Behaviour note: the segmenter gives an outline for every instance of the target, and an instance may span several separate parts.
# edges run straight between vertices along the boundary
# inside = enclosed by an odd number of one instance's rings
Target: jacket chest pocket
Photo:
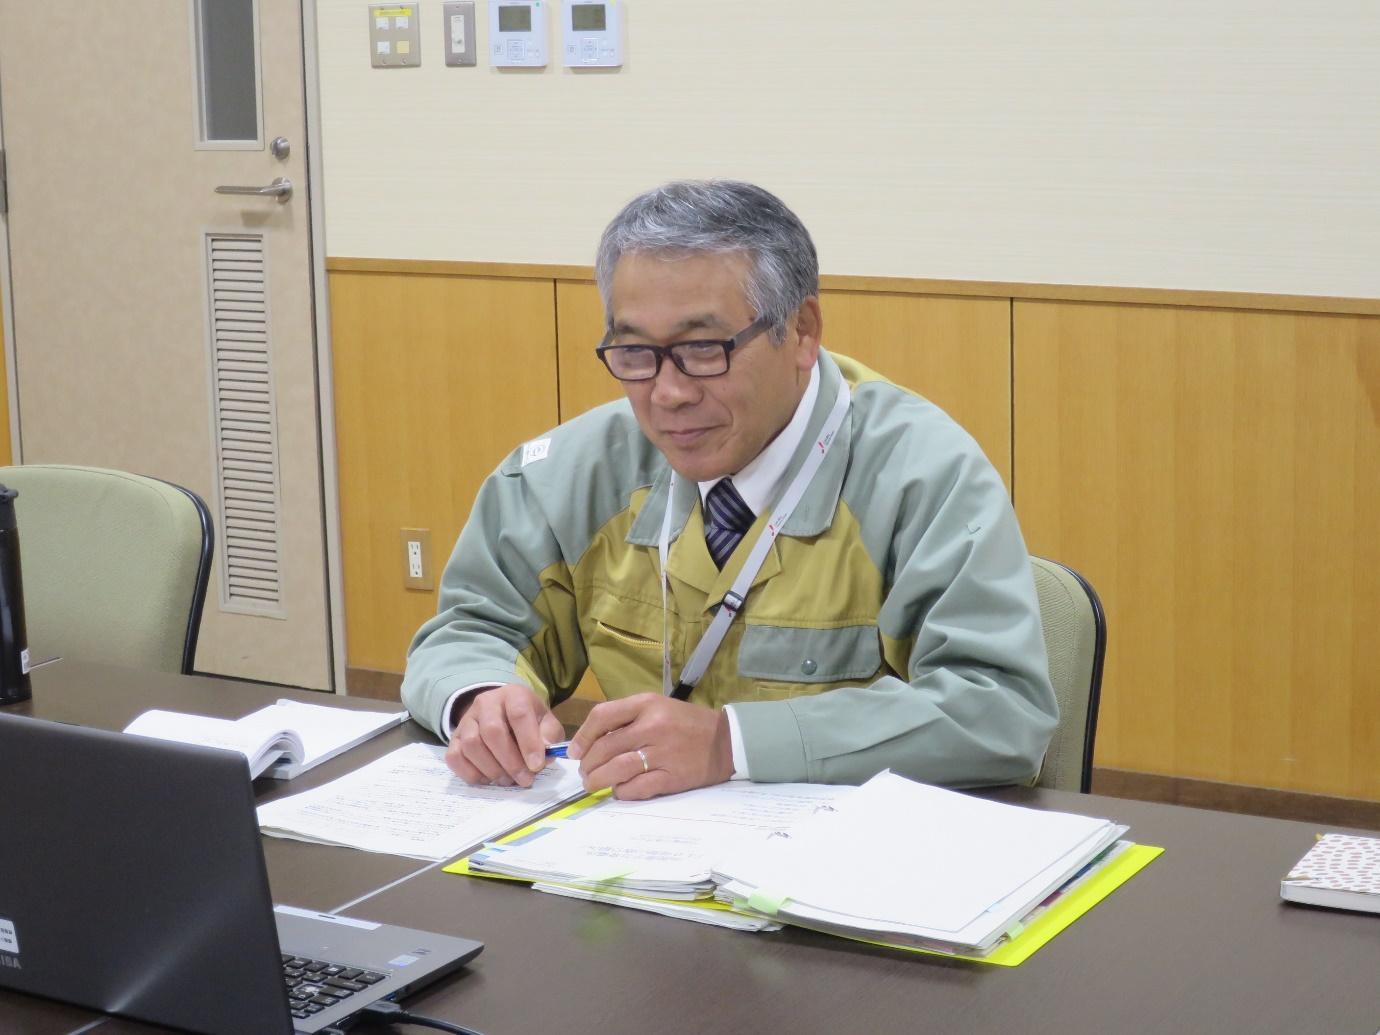
[[[584,633],[588,662],[606,696],[610,699],[645,692],[659,692],[661,688],[663,617],[661,611],[634,601],[625,601],[610,597],[601,597],[591,607]]]
[[[869,680],[877,675],[883,664],[877,630],[872,624],[826,629],[785,627],[749,624],[744,629],[738,657],[739,675],[756,681],[758,695],[767,700],[822,692],[839,684]]]
[[[640,633],[624,629],[603,620],[595,619],[595,630],[600,634],[624,646],[634,649],[645,649],[657,651],[661,651],[662,643],[660,639],[654,639]]]

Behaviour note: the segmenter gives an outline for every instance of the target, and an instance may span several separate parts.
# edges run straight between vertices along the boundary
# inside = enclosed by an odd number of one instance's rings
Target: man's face
[[[622,383],[641,428],[680,476],[700,482],[735,473],[748,464],[788,423],[803,393],[819,347],[819,308],[811,297],[788,323],[786,340],[777,346],[767,331],[733,349],[727,373],[702,379],[685,375],[667,357],[654,380]],[[672,344],[685,341],[730,338],[758,317],[743,292],[751,262],[745,254],[690,254],[683,257],[631,252],[615,267],[610,300],[613,334],[610,344]]]

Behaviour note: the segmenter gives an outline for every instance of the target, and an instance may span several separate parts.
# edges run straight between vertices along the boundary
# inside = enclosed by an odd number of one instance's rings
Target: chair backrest
[[[170,672],[191,673],[213,551],[213,527],[207,506],[196,494],[170,483],[113,470],[59,465],[26,465],[0,468],[0,483],[15,489],[27,633],[36,661],[46,654]]]
[[[1050,675],[1060,708],[1060,718],[1043,763],[1036,786],[1089,792],[1106,638],[1106,623],[1101,603],[1094,589],[1080,574],[1065,566],[1044,558],[1031,557],[1049,663]]]

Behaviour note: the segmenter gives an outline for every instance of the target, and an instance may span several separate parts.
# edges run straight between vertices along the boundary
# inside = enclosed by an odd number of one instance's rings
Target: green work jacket
[[[820,352],[820,390],[804,437],[790,464],[788,480],[812,447],[837,393],[841,369],[852,391],[852,404],[828,455],[754,578],[744,606],[689,700],[712,707],[732,704],[753,780],[858,783],[886,768],[928,783],[965,786],[1034,780],[1057,718],[1028,555],[1004,484],[972,438],[936,406],[845,357]],[[441,580],[438,615],[419,630],[410,648],[402,697],[415,718],[443,736],[443,708],[454,690],[479,683],[523,682],[553,704],[567,697],[590,668],[609,699],[662,689],[662,637],[669,635],[673,672],[678,674],[734,580],[766,516],[761,517],[720,572],[708,553],[697,484],[677,478],[664,614],[657,544],[668,496],[670,467],[640,430],[626,400],[595,408],[514,451],[483,484]]]

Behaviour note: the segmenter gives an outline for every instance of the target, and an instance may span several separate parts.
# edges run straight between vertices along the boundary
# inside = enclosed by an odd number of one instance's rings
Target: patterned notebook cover
[[[1325,890],[1349,892],[1380,897],[1380,838],[1338,834],[1329,834],[1322,837],[1299,861],[1285,879],[1287,884]]]

